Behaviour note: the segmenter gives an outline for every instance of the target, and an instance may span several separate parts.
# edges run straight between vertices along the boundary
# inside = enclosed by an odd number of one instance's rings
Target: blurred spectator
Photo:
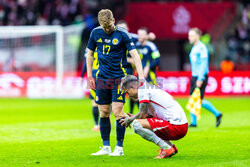
[[[236,30],[231,30],[227,36],[226,34],[226,41],[227,45],[230,59],[234,61],[236,63],[238,59],[238,40],[236,36]]]
[[[228,56],[221,62],[220,67],[221,65],[221,70],[224,74],[228,74],[232,72],[234,69],[234,64],[230,57]]]
[[[81,15],[82,15],[81,5],[85,0],[2,0],[0,6],[0,16],[3,25],[43,25],[47,24],[51,25],[55,24],[59,24],[65,26],[74,23],[75,19]]]
[[[250,4],[248,4],[244,9],[242,15],[242,22],[244,25],[248,25],[250,20]]]
[[[228,51],[229,56],[236,66],[237,69],[239,63],[240,64],[245,64],[250,63],[250,4],[245,4],[245,7],[242,13],[242,15],[241,20],[239,20],[236,26],[233,30],[230,31],[228,35],[226,35],[226,39]]]

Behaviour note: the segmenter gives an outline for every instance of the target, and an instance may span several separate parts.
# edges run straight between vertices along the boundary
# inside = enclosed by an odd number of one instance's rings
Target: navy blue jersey
[[[135,46],[129,33],[124,29],[120,27],[116,27],[114,32],[110,34],[105,33],[101,26],[98,27],[92,30],[88,44],[87,48],[93,51],[97,48],[99,67],[96,76],[97,78],[102,79],[115,79],[124,77],[126,75],[126,71],[123,67],[123,63],[127,61],[126,57],[126,53],[127,49],[129,51],[135,49]]]
[[[143,69],[149,62],[150,67],[150,71],[151,70],[155,72],[156,68],[156,66],[158,66],[160,62],[159,60],[160,58],[160,54],[158,49],[154,43],[150,41],[147,41],[145,45],[141,45],[141,43],[139,42],[136,43],[136,47],[139,51],[142,56],[142,65]]]

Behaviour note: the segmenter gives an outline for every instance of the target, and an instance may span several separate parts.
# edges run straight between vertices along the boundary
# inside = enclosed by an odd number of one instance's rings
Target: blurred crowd
[[[250,63],[250,4],[244,8],[242,15],[242,18],[239,20],[235,28],[229,32],[226,36],[227,48],[228,46],[228,52],[227,59],[231,59],[234,63],[241,63],[246,62]]]
[[[88,20],[88,15],[92,15],[96,16],[98,11],[102,8],[108,8],[112,10],[116,15],[121,16],[125,14],[124,9],[126,0],[0,0],[0,25],[63,25],[63,26],[72,24],[76,22],[82,21],[86,16]]]
[[[1,0],[0,7],[0,25],[60,25],[68,25],[80,19],[81,21],[82,16],[85,11],[84,5],[84,0]]]

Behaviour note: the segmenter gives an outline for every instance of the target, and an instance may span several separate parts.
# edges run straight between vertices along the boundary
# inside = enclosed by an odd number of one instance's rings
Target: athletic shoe
[[[103,148],[100,148],[102,149],[98,151],[98,152],[90,154],[96,156],[103,155],[107,155],[111,153],[111,150],[110,146],[103,146]]]
[[[190,124],[189,127],[197,127],[197,125]]]
[[[124,156],[123,147],[117,146],[116,146],[113,152],[108,155],[110,156]]]
[[[175,154],[175,150],[174,147],[171,147],[171,148],[163,150],[164,149],[160,149],[160,152],[158,156],[153,159],[161,159],[173,156]]]
[[[100,126],[99,125],[95,125],[92,129],[92,131],[100,131]]]
[[[175,151],[174,155],[175,154],[179,153],[178,152],[178,150],[176,146],[174,144],[173,147]]]
[[[221,123],[222,114],[220,114],[220,115],[216,117],[216,127],[218,127]]]

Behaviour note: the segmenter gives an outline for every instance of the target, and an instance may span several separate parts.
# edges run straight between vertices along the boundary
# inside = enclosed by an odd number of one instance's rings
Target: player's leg
[[[116,146],[114,150],[111,154],[108,155],[113,156],[120,156],[124,155],[123,148],[123,144],[125,133],[125,127],[121,125],[120,120],[125,114],[124,115],[124,111],[125,95],[122,90],[121,92],[119,88],[119,83],[114,83],[116,84],[112,90],[112,111],[116,119],[116,130],[117,142]]]
[[[193,92],[196,87],[196,83],[197,77],[192,77],[191,80],[190,85],[190,89],[189,93],[191,96]],[[189,127],[196,127],[197,125],[197,118],[194,114],[190,112],[191,121]]]
[[[92,100],[92,111],[94,119],[95,125],[93,129],[91,130],[95,131],[99,131],[100,130],[99,121],[99,112],[98,105],[94,102],[96,101]]]
[[[95,100],[94,100],[96,95],[95,91],[91,89],[90,92],[90,98],[92,101],[92,112],[94,119],[95,124],[94,128],[91,129],[94,131],[98,131],[100,130],[99,123],[99,113],[98,106],[95,102]]]
[[[125,133],[126,128],[125,127],[121,125],[120,120],[123,116],[124,118],[124,111],[123,109],[124,103],[120,102],[112,102],[112,111],[116,119],[116,137],[117,141],[116,146],[114,150],[111,154],[108,155],[113,156],[122,156],[124,155],[123,148],[123,144]]]
[[[157,145],[161,148],[160,151],[161,151],[160,154],[154,159],[159,159],[163,158],[170,157],[175,154],[177,153],[172,145],[165,141],[154,133],[152,128],[150,124],[147,119],[137,119],[133,121],[132,124],[135,133],[136,133],[145,139],[156,144]]]
[[[216,127],[218,127],[220,125],[221,121],[222,113],[217,110],[212,104],[212,103],[207,100],[202,100],[202,107],[206,109],[212,113],[216,118]],[[200,89],[201,91],[201,99],[203,99],[204,98],[205,90],[207,84],[208,78],[207,74],[202,85]]]
[[[154,133],[153,130],[150,125],[148,121],[146,120],[148,119],[137,119],[132,122],[132,125],[134,132],[141,136],[143,138],[149,141],[154,143],[160,147],[162,149],[167,149],[171,147],[169,144],[168,144]]]
[[[98,106],[100,113],[100,131],[103,144],[103,148],[97,152],[90,155],[107,155],[111,152],[110,143],[110,134],[111,130],[110,117],[110,105],[98,105]]]
[[[212,103],[207,100],[202,100],[202,107],[206,109],[212,113],[216,118],[216,127],[218,127],[220,125],[222,116],[222,113],[217,110],[212,104]]]
[[[111,91],[108,89],[98,89],[97,87],[96,92],[95,102],[98,104],[98,108],[100,112],[100,130],[101,136],[103,143],[103,148],[99,151],[95,153],[91,154],[92,155],[107,155],[111,152],[110,145],[110,133],[111,129],[110,118],[110,105],[112,100],[111,99]],[[100,82],[104,82],[102,81],[97,81],[97,83]]]

